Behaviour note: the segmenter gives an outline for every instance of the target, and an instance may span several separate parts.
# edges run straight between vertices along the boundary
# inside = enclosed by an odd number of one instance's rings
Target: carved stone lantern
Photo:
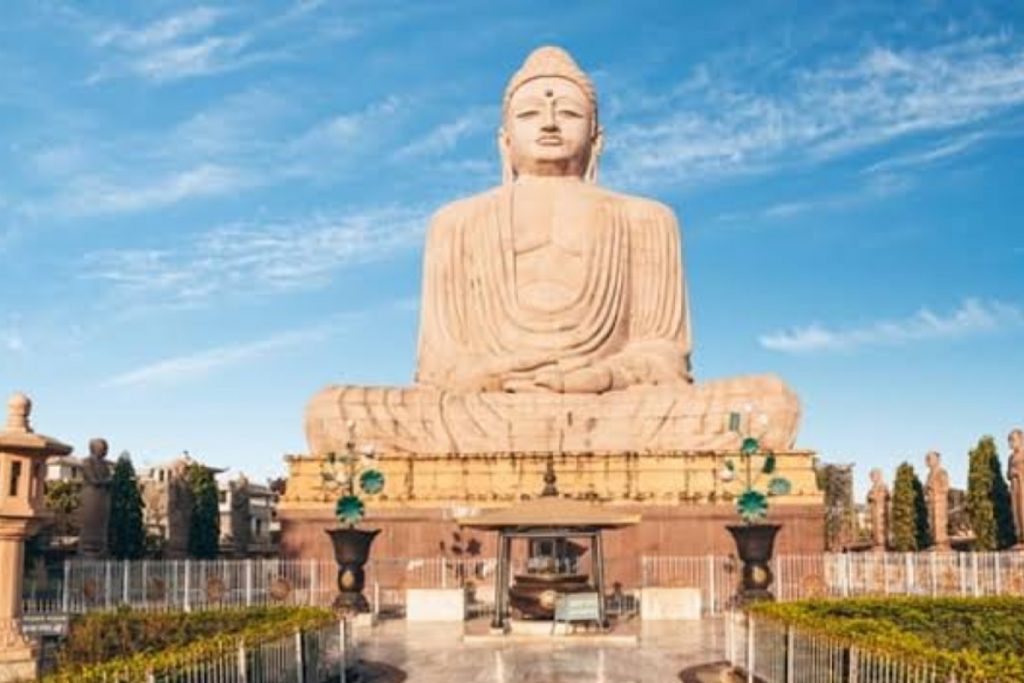
[[[73,448],[56,440],[34,433],[29,422],[32,401],[24,394],[16,393],[9,400],[6,428],[0,434],[0,683],[15,680],[31,680],[37,677],[38,648],[21,632],[24,542],[47,516],[44,497],[45,462],[48,457],[68,455]]]

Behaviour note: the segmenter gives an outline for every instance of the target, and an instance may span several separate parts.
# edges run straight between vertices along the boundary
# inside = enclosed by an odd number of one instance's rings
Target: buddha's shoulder
[[[654,221],[672,223],[676,223],[676,215],[673,209],[664,203],[645,197],[623,193],[596,186],[591,186],[593,192],[597,193],[601,200],[626,215],[630,220],[639,221]]]
[[[439,208],[433,215],[431,221],[432,226],[440,227],[462,222],[477,215],[482,211],[492,209],[502,192],[503,187],[499,186],[476,194],[455,200]]]

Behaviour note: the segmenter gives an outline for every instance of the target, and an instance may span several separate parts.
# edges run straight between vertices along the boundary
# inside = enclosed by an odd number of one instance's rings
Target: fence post
[[[447,588],[447,559],[445,555],[440,558],[441,588],[443,589]]]
[[[935,553],[930,553],[930,560],[931,596],[936,597],[938,589],[937,582],[937,561]]]
[[[908,553],[905,557],[905,594],[910,595],[916,592],[916,574],[914,564],[915,557],[912,553]]]
[[[346,630],[347,622],[343,617],[339,622],[339,679],[340,683],[347,683],[347,660],[348,656],[346,638]]]
[[[375,579],[373,586],[373,611],[372,613],[374,618],[379,617],[380,611],[380,586],[379,581]]]
[[[296,669],[296,683],[305,683],[305,670],[304,659],[303,634],[301,630],[296,630],[295,635],[295,647]],[[318,681],[313,683],[320,683]]]
[[[317,560],[310,558],[309,563],[310,578],[309,585],[310,598],[309,602],[311,606],[316,606],[318,603],[317,595],[318,589],[318,575],[317,573],[318,569]]]
[[[709,554],[707,558],[709,582],[708,583],[708,596],[709,614],[714,615],[716,612],[716,602],[717,594],[715,582],[715,560],[714,556]]]
[[[845,553],[839,556],[842,560],[843,571],[842,574],[842,591],[843,597],[849,597],[851,590],[851,566],[850,568],[851,559],[849,553]]]
[[[995,595],[1002,595],[1002,553],[996,553],[993,560],[994,566],[994,583]]]
[[[972,590],[973,597],[980,597],[980,585],[978,561],[978,551],[971,552],[972,574],[973,592]]]
[[[247,607],[252,607],[253,589],[252,560],[247,558],[245,561],[245,603]]]
[[[130,572],[131,564],[129,560],[125,559],[122,565],[123,576],[122,589],[122,604],[126,605],[130,605]]]
[[[784,601],[787,599],[783,596],[784,588],[782,578],[782,569],[781,558],[776,554],[772,561],[774,568],[776,591],[779,601]]]
[[[62,610],[64,614],[68,614],[70,611],[70,592],[71,568],[70,559],[65,558],[63,565],[62,603]]]
[[[746,661],[747,683],[755,683],[754,671],[755,661],[755,621],[752,615],[748,611],[747,616],[747,631],[746,654]]]
[[[795,634],[793,626],[789,625],[787,628],[785,638],[785,683],[796,683],[795,674]]]
[[[240,640],[238,648],[237,664],[238,672],[238,679],[239,683],[247,683],[248,679],[247,662],[246,648],[244,642]]]
[[[848,668],[846,680],[852,683],[856,683],[859,679],[859,671],[858,652],[855,646],[851,646],[848,651]]]
[[[191,564],[189,559],[184,559],[184,580],[183,603],[183,608],[185,612],[190,612],[191,608],[190,589],[191,589],[190,570]]]
[[[111,572],[111,560],[104,560],[104,602],[106,609],[110,610],[111,604],[112,581]]]

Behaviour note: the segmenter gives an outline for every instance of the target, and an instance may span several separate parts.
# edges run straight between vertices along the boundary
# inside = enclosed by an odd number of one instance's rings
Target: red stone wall
[[[637,527],[604,533],[605,556],[609,581],[618,580],[632,585],[637,578],[640,557],[644,555],[728,555],[734,553],[734,544],[725,527],[740,522],[732,505],[678,506],[620,506],[615,509],[642,514],[642,521]],[[374,544],[372,556],[377,559],[392,558],[411,558],[456,557],[453,546],[464,549],[472,542],[479,545],[479,556],[492,558],[496,554],[494,533],[462,530],[439,510],[416,510],[380,515],[367,518],[361,527],[383,529]],[[281,510],[280,514],[282,529],[281,550],[284,557],[332,560],[330,541],[324,530],[337,526],[337,521],[327,512],[314,512]],[[776,507],[768,519],[783,525],[776,543],[776,554],[815,554],[824,552],[824,512],[821,505]]]

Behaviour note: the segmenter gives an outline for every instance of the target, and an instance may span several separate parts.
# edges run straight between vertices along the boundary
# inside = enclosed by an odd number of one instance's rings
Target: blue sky
[[[504,83],[530,50],[548,42],[566,46],[597,82],[607,146],[600,171],[603,184],[657,198],[676,208],[682,222],[698,378],[777,371],[800,393],[806,411],[799,442],[829,461],[856,462],[860,490],[872,465],[892,470],[907,457],[922,471],[925,451],[941,450],[958,485],[964,482],[966,451],[981,434],[1004,435],[1024,419],[1024,5],[1017,3],[627,2],[504,3],[284,2],[222,4],[25,2],[0,5],[0,388],[33,395],[37,428],[83,448],[89,436],[102,435],[144,464],[188,451],[207,461],[260,476],[283,472],[282,453],[303,451],[302,414],[307,397],[327,382],[409,384],[413,373],[423,235],[426,219],[440,204],[495,184],[499,176],[494,140]]]

